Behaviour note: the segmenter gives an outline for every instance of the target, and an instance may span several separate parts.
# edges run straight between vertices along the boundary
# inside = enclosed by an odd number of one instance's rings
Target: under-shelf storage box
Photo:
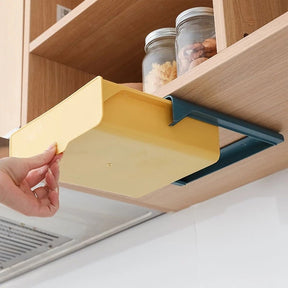
[[[100,77],[96,77],[61,103],[32,121],[12,135],[10,143],[10,155],[17,157],[28,157],[43,152],[50,144],[57,142],[58,152],[64,152],[64,156],[61,162],[61,182],[94,189],[111,192],[131,197],[140,197],[165,186],[183,177],[210,165],[216,162],[219,157],[219,149],[218,128],[209,124],[189,118],[185,118],[175,126],[168,126],[172,121],[172,106],[169,100],[150,95],[127,87],[104,80]]]

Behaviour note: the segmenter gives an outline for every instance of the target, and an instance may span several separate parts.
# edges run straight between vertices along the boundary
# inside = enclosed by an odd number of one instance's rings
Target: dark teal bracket
[[[239,119],[204,107],[199,106],[187,101],[168,95],[170,96],[164,97],[172,101],[173,117],[173,121],[169,126],[173,126],[186,117],[190,117],[210,124],[224,128],[246,135],[247,136],[220,149],[220,156],[218,162],[183,178],[173,183],[177,185],[185,185],[190,182],[221,169],[236,162],[246,158],[270,147],[278,144],[284,141],[284,137],[279,133]]]

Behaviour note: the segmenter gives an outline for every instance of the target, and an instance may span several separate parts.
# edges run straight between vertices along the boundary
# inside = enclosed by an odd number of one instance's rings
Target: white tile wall
[[[288,197],[288,172],[284,171],[236,190],[232,192],[201,204],[195,207],[197,239],[197,248],[199,255],[199,276],[202,287],[234,287],[240,288],[269,287],[288,287],[288,250],[287,246],[288,240]]]
[[[82,287],[119,288],[175,287],[184,288],[188,287],[213,288],[258,288],[288,288],[288,169],[280,172],[230,192],[176,213],[167,214],[128,230],[66,257],[5,283],[0,287],[11,288]]]

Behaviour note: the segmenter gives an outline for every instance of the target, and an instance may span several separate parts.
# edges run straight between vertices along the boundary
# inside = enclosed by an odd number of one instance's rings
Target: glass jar
[[[177,64],[177,74],[178,76],[192,69],[217,53],[216,44],[213,9],[208,7],[198,7],[186,10],[179,14],[176,20],[176,42]]]
[[[143,60],[142,65],[143,91],[147,93],[153,94],[156,90],[174,79],[177,77],[177,69],[175,47],[175,42],[176,32],[175,28],[162,28],[151,32],[146,36],[145,41],[145,49],[146,54]]]

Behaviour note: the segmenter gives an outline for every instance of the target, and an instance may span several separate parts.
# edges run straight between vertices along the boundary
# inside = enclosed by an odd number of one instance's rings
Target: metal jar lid
[[[214,16],[213,12],[213,8],[207,7],[196,7],[184,11],[177,16],[176,21],[176,27],[177,27],[181,24],[188,19],[198,16],[209,16],[213,17]]]
[[[168,28],[161,28],[153,31],[148,34],[145,39],[145,52],[147,52],[147,47],[153,42],[158,39],[163,38],[169,37],[174,38],[176,37],[176,29],[171,27],[166,27]]]

